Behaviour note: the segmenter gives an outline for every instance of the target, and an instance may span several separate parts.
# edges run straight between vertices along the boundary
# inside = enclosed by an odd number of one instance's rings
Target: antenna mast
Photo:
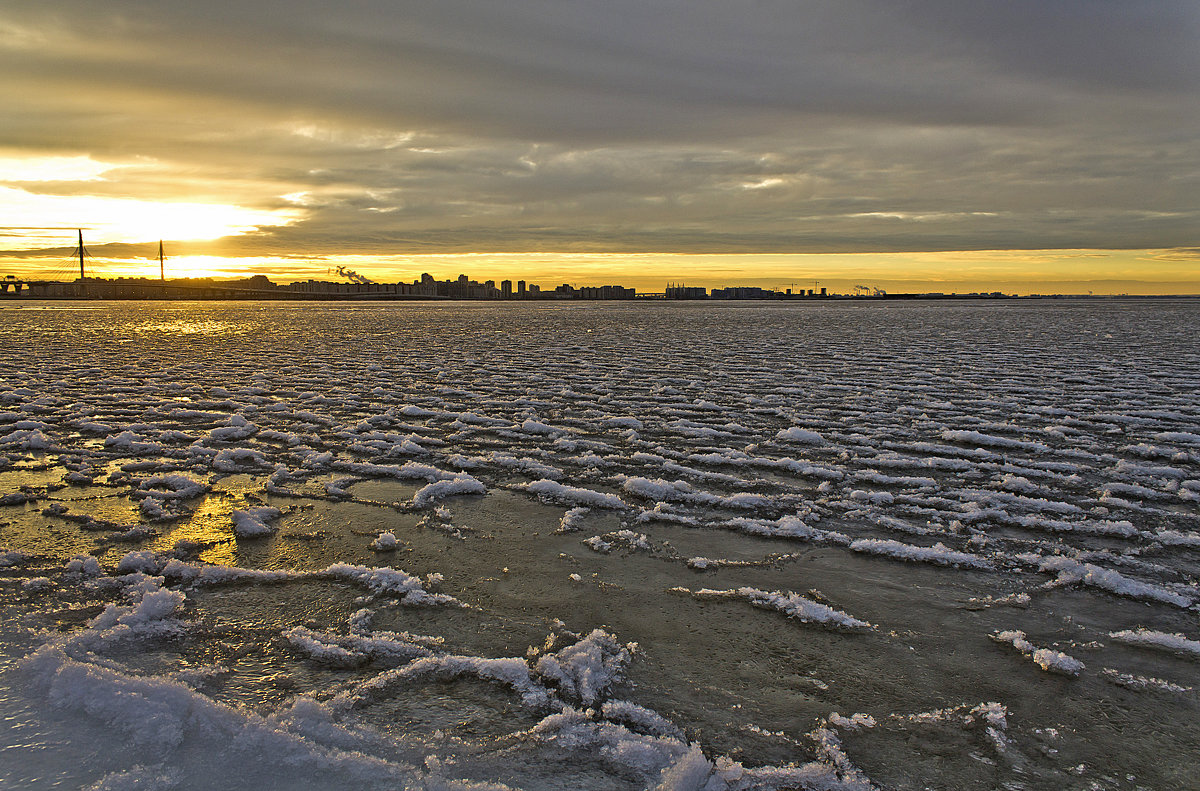
[[[84,247],[82,234],[82,230],[78,228],[79,267],[80,265],[80,278],[81,282],[85,278],[84,265]]]
[[[160,238],[159,247],[160,273],[160,281],[165,281],[165,268],[164,261],[163,244]]]

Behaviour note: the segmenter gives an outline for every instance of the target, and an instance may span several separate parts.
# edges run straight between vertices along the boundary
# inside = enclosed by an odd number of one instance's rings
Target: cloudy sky
[[[0,261],[7,271],[49,270],[68,255],[80,226],[99,267],[133,275],[160,239],[195,271],[260,271],[278,277],[323,275],[330,264],[345,263],[378,280],[458,275],[637,284],[645,290],[668,279],[706,285],[800,281],[988,285],[1018,290],[1200,291],[1200,4],[1192,0],[1108,0],[977,2],[970,0],[677,0],[345,0],[337,3],[312,0],[0,1]]]

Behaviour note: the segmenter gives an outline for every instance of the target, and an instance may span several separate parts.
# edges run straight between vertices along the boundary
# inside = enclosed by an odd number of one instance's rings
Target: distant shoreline
[[[1153,295],[1123,294],[1111,295],[1065,294],[1012,295],[892,293],[884,295],[841,295],[813,296],[789,295],[775,297],[734,299],[716,298],[667,298],[660,294],[639,294],[634,298],[614,299],[592,298],[558,298],[550,295],[532,299],[496,299],[416,295],[315,293],[234,289],[194,289],[169,287],[146,293],[142,288],[121,293],[89,294],[62,294],[0,293],[0,303],[65,302],[120,302],[153,301],[190,302],[270,301],[291,302],[414,302],[510,304],[552,304],[593,302],[616,303],[708,303],[712,304],[747,303],[822,303],[916,301],[960,302],[965,301],[1088,301],[1200,299],[1199,294],[1175,294]],[[197,291],[209,293],[186,293]]]
[[[1088,299],[1094,300],[1199,298],[1200,294],[1139,295],[1135,294],[1009,294],[999,291],[949,292],[890,292],[858,285],[851,294],[830,293],[826,288],[798,289],[765,288],[754,286],[700,287],[668,282],[663,292],[642,292],[620,285],[580,286],[564,283],[552,289],[524,281],[478,282],[463,274],[452,280],[438,280],[426,273],[413,282],[379,283],[349,272],[350,282],[312,280],[278,284],[261,274],[242,279],[180,278],[171,279],[82,277],[72,281],[46,280],[10,275],[0,278],[0,301],[49,300],[64,301],[128,301],[151,300],[186,301],[391,301],[534,302],[613,302],[617,301],[710,302],[802,302],[853,301]]]

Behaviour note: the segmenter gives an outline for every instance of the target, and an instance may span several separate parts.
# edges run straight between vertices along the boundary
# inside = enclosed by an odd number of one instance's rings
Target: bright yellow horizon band
[[[1200,251],[1193,249],[1120,250],[1004,250],[883,253],[508,253],[455,253],[407,255],[354,255],[277,257],[257,256],[172,255],[167,244],[167,278],[203,277],[232,278],[265,275],[279,284],[300,280],[340,280],[334,269],[344,267],[378,282],[411,282],[427,272],[440,281],[464,274],[476,281],[522,280],[551,288],[565,282],[576,286],[617,284],[636,288],[640,292],[661,292],[667,282],[710,288],[743,285],[785,289],[829,288],[830,292],[849,293],[857,285],[892,292],[958,292],[1142,294],[1200,294]],[[0,275],[73,278],[79,275],[71,259],[1,258]],[[159,277],[158,260],[148,257],[88,259],[86,266],[90,277]]]
[[[661,292],[668,282],[708,288],[743,285],[783,289],[827,288],[832,292],[851,293],[857,285],[892,292],[940,292],[1200,294],[1200,248],[1115,250],[1111,249],[1070,249],[847,253],[513,252],[251,256],[236,254],[230,244],[253,250],[254,236],[266,229],[303,225],[306,217],[305,193],[281,195],[283,204],[270,209],[248,209],[243,205],[262,205],[263,185],[239,185],[249,192],[219,201],[167,201],[91,194],[112,174],[127,170],[155,172],[160,163],[137,161],[119,167],[83,156],[36,156],[0,150],[0,172],[12,187],[0,182],[0,213],[11,230],[0,243],[10,254],[0,254],[0,275],[71,280],[78,276],[78,265],[65,254],[75,242],[74,221],[85,217],[84,242],[98,256],[87,264],[88,273],[102,277],[158,277],[157,238],[166,239],[166,275],[171,278],[192,277],[240,278],[261,274],[279,283],[310,279],[338,280],[333,270],[342,266],[378,282],[411,282],[426,272],[443,281],[464,274],[477,281],[523,280],[550,288],[560,285],[624,285],[642,292]],[[78,194],[47,194],[32,187],[45,182]],[[225,192],[229,185],[219,184],[200,192]],[[35,252],[50,249],[63,251],[53,258]],[[119,250],[121,258],[104,255]]]

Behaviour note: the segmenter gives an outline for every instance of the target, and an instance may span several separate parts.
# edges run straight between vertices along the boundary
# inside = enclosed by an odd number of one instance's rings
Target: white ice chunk
[[[370,547],[376,551],[383,552],[394,551],[398,546],[398,542],[396,536],[390,532],[382,532],[371,542]]]
[[[560,504],[586,506],[622,510],[628,509],[628,505],[618,496],[563,484],[547,479],[542,479],[520,486],[545,501]]]
[[[570,509],[566,512],[561,519],[559,527],[555,532],[560,533],[574,532],[582,529],[582,522],[587,515],[591,513],[591,509],[586,507],[579,506]]]
[[[429,483],[414,494],[411,505],[416,508],[426,508],[441,500],[451,496],[484,494],[486,490],[485,484],[464,472],[454,477]]]
[[[620,678],[624,667],[637,647],[634,643],[622,645],[609,633],[601,629],[596,629],[576,643],[557,652],[540,657],[536,666],[537,674],[556,683],[564,694],[586,705],[592,705],[602,693]]]
[[[1063,556],[1041,559],[1039,570],[1045,572],[1057,572],[1056,585],[1067,585],[1077,583],[1105,590],[1115,594],[1132,598],[1162,602],[1185,608],[1191,605],[1193,598],[1154,585],[1129,578],[1113,570],[1082,562]]]
[[[991,637],[996,641],[1010,644],[1019,651],[1032,659],[1034,663],[1046,671],[1071,676],[1077,676],[1086,667],[1083,663],[1064,653],[1047,648],[1040,648],[1029,642],[1024,632],[1016,630],[1007,630],[994,633]]]
[[[993,565],[979,556],[950,549],[940,542],[931,547],[916,546],[893,540],[875,539],[859,539],[852,542],[849,547],[853,551],[893,557],[903,560],[926,562],[941,565],[991,570]]]
[[[234,531],[238,538],[253,538],[266,536],[275,532],[275,528],[268,525],[268,522],[279,518],[282,514],[280,509],[268,506],[259,506],[241,510],[234,510],[231,514]]]
[[[378,595],[397,595],[403,605],[431,605],[452,604],[464,607],[467,606],[450,595],[430,593],[420,579],[401,570],[386,567],[370,568],[365,566],[339,563],[330,566],[319,574],[353,582],[364,586]],[[441,575],[430,575],[427,579],[431,585],[441,580]]]
[[[826,441],[819,433],[798,427],[792,427],[778,431],[775,438],[787,441],[801,444],[818,445],[823,445]]]
[[[1177,633],[1165,633],[1140,627],[1133,630],[1125,630],[1109,633],[1110,637],[1126,644],[1158,648],[1190,655],[1200,659],[1200,641],[1188,639],[1185,635]]]
[[[870,629],[874,628],[870,623],[853,617],[836,609],[793,592],[767,591],[750,587],[742,587],[735,589],[724,590],[702,589],[695,591],[693,595],[700,598],[734,598],[743,599],[758,607],[775,610],[802,622],[830,625],[853,629]]]

